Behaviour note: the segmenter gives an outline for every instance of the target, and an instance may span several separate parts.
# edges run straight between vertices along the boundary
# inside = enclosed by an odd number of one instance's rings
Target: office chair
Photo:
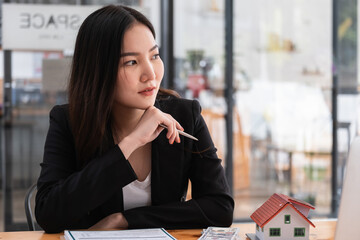
[[[28,227],[30,231],[35,231],[35,225],[36,225],[35,221],[31,204],[31,201],[33,194],[37,189],[37,185],[35,182],[28,190],[25,197],[25,211]]]

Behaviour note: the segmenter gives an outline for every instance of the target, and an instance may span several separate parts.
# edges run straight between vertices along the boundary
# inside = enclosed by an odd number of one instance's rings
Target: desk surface
[[[37,240],[59,240],[63,234],[46,234],[41,231],[26,231],[22,232],[0,232],[0,240]],[[316,225],[316,229],[311,227],[310,232],[310,240],[314,239],[329,240],[333,240],[335,232],[336,220],[315,220],[312,222]],[[169,233],[177,239],[185,239],[183,240],[197,239],[201,236],[201,229],[191,229],[189,230],[168,230]],[[255,233],[255,223],[238,223],[233,225],[233,227],[239,227],[240,231],[239,235],[242,240],[246,239],[245,233]]]

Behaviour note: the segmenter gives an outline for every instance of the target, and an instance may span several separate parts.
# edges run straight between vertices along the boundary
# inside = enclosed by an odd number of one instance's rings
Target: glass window
[[[205,111],[210,110],[215,110],[211,107],[217,108],[222,116],[225,108],[223,95],[224,85],[223,79],[224,73],[224,1],[197,1],[185,0],[183,1],[174,1],[174,30],[174,35],[175,43],[174,47],[175,75],[174,84],[175,88],[184,98],[198,98]]]
[[[305,228],[294,228],[294,236],[297,237],[304,237],[305,235]]]
[[[269,236],[281,236],[281,229],[279,228],[270,228]]]
[[[286,215],[285,214],[284,219],[285,224],[290,224],[290,215]]]
[[[333,68],[332,57],[332,6],[330,1],[299,1],[295,3],[287,1],[271,0],[259,0],[257,1],[234,1],[234,16],[233,57],[234,61],[233,88],[235,101],[233,128],[233,194],[235,201],[240,203],[235,206],[234,220],[246,218],[259,207],[259,202],[266,202],[270,193],[279,191],[317,206],[314,215],[330,214],[332,193],[331,184],[332,120],[332,105],[331,101]],[[174,87],[184,98],[198,98],[203,108],[203,116],[207,123],[219,156],[226,167],[226,126],[225,122],[226,104],[224,93],[226,86],[224,82],[225,71],[224,52],[225,43],[224,12],[225,0],[205,1],[185,1],[174,1],[174,50],[175,72]],[[339,71],[341,94],[350,86],[354,91],[360,80],[356,84],[357,11],[356,2],[352,0],[342,0],[338,5],[339,17],[340,65]],[[350,140],[359,125],[354,109],[358,106],[357,95],[351,96],[339,96],[339,167],[343,169]],[[253,196],[262,197],[260,201],[254,201]],[[339,169],[341,181],[343,171]]]
[[[332,76],[331,1],[299,1],[295,2],[272,0],[260,0],[256,1],[234,1],[234,90],[235,94],[234,131],[233,161],[234,171],[234,199],[244,199],[248,192],[263,198],[262,202],[266,201],[271,193],[279,191],[285,194],[316,205],[316,214],[329,214],[331,210],[331,171],[332,129],[331,100]],[[258,203],[249,199],[249,201],[241,200],[235,209],[236,215],[246,217],[258,208]],[[239,206],[249,212],[240,210]]]

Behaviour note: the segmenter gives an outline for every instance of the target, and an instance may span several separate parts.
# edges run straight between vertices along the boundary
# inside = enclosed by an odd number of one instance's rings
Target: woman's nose
[[[153,64],[149,61],[146,61],[143,66],[143,69],[141,77],[141,81],[143,81],[154,80],[156,76],[155,71]]]

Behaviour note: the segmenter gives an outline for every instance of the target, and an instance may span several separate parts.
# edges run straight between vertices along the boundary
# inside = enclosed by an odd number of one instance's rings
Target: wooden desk
[[[25,231],[23,232],[0,232],[0,240],[49,240],[59,240],[63,233],[55,234],[46,234],[41,231]],[[335,232],[336,220],[314,220],[313,222],[316,226],[316,228],[310,227],[310,240],[315,240],[313,239],[322,240],[333,240]],[[177,239],[184,240],[194,240],[199,238],[201,234],[201,229],[191,229],[189,230],[168,230],[169,233]],[[241,240],[246,240],[245,233],[255,233],[255,223],[237,223],[232,225],[235,227],[239,227],[240,231],[239,235]]]

